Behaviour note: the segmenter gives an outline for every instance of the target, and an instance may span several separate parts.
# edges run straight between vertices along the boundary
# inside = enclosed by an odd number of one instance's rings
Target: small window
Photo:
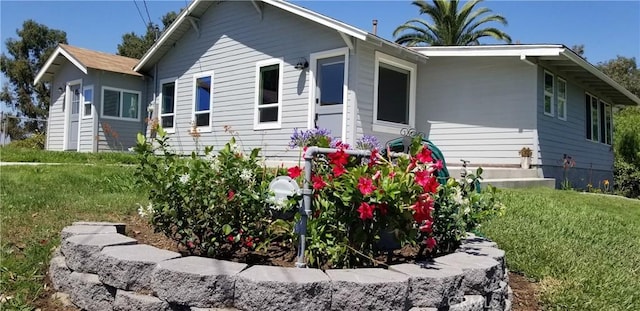
[[[282,88],[283,62],[279,59],[273,60],[264,61],[256,63],[256,102],[254,114],[255,114],[254,128],[259,129],[280,128],[280,121],[282,101]]]
[[[92,115],[93,92],[93,87],[91,86],[85,86],[83,90],[83,117],[88,118],[90,118]]]
[[[567,85],[566,81],[560,78],[558,78],[558,84],[557,82],[558,92],[558,118],[562,120],[566,120],[567,116],[566,117],[567,105]]]
[[[168,79],[166,82],[164,81],[161,82],[161,95],[160,114],[159,116],[161,125],[164,129],[171,130],[174,128],[175,111],[175,100],[176,84],[175,79]]]
[[[550,73],[545,71],[544,74],[544,112],[546,115],[553,116],[554,114],[554,76]]]
[[[103,87],[102,115],[107,118],[115,118],[127,120],[139,120],[140,102],[140,92]]]
[[[195,92],[194,101],[194,111],[193,120],[196,126],[201,127],[209,127],[211,124],[211,114],[212,92],[212,74],[196,77],[194,79],[194,94]]]
[[[415,100],[415,80],[417,65],[377,52],[376,55],[374,90],[374,131],[377,128],[389,133],[397,133],[399,128],[409,126],[413,126],[414,122]]]

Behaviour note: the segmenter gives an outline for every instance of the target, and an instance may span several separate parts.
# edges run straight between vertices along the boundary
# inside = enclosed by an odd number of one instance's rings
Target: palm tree
[[[423,0],[416,0],[411,3],[418,7],[420,14],[424,14],[430,17],[433,23],[420,19],[412,19],[395,29],[393,36],[404,33],[396,39],[396,43],[411,46],[422,46],[426,45],[437,46],[456,46],[479,45],[479,38],[490,37],[511,43],[511,37],[495,27],[479,28],[485,24],[491,22],[497,22],[507,26],[507,20],[502,15],[492,14],[489,8],[480,8],[474,11],[475,6],[483,0],[472,0],[467,2],[458,10],[458,0],[433,0],[433,5]]]

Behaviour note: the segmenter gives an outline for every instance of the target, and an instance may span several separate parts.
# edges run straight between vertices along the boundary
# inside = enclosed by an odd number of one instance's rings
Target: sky
[[[477,6],[490,8],[494,13],[503,15],[510,23],[499,27],[512,37],[514,43],[533,44],[547,43],[571,45],[584,44],[586,59],[594,64],[614,58],[618,55],[636,58],[640,63],[640,0],[622,1],[510,1],[488,0]],[[25,20],[32,19],[49,27],[66,31],[69,44],[94,50],[115,53],[123,35],[128,32],[145,33],[145,21],[151,20],[159,25],[161,16],[172,10],[177,11],[186,6],[189,0],[160,1],[155,0],[105,1],[15,1],[0,0],[0,23],[2,52],[6,53],[4,42],[9,38],[17,38],[16,32]],[[408,1],[346,1],[309,0],[292,2],[370,32],[373,18],[378,20],[378,35],[393,41],[392,33],[395,28],[409,19],[418,18],[418,10]],[[491,40],[484,40],[489,44],[498,42]],[[1,77],[1,84],[7,80]]]

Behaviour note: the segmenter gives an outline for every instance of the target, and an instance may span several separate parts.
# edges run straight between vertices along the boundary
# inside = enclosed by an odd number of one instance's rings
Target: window
[[[83,118],[91,118],[92,116],[93,91],[93,86],[87,86],[83,88]]]
[[[166,79],[161,81],[161,95],[160,112],[159,117],[161,126],[165,129],[170,131],[174,131],[175,111],[175,104],[176,84],[175,79]]]
[[[414,64],[376,51],[374,82],[374,131],[379,131],[397,134],[399,129],[406,127],[413,127],[415,118],[415,85],[417,66]]]
[[[102,115],[106,118],[116,118],[126,120],[139,120],[140,102],[140,92],[106,87],[103,87],[102,100]]]
[[[545,70],[544,75],[544,112],[546,115],[553,116],[554,114],[554,76]]]
[[[558,96],[557,100],[558,104],[558,118],[562,120],[566,120],[567,118],[566,114],[567,108],[567,85],[566,81],[560,78],[558,78],[557,88],[558,88]]]
[[[587,129],[586,133],[587,139],[596,142],[600,142],[609,145],[612,143],[612,132],[613,128],[612,121],[612,106],[587,93],[585,96],[586,114],[586,121]]]
[[[212,88],[213,74],[211,73],[194,76],[194,104],[193,121],[197,127],[210,127],[211,123],[211,114],[212,92]]]
[[[254,113],[254,128],[259,129],[280,128],[282,97],[283,62],[278,58],[273,60],[261,61],[256,64],[256,101]]]

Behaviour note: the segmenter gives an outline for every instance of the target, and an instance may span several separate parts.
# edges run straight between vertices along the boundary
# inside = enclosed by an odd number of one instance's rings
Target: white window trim
[[[160,90],[159,94],[158,117],[158,121],[161,126],[162,124],[162,116],[173,116],[173,124],[171,128],[165,128],[164,130],[168,133],[175,133],[176,123],[176,106],[178,86],[178,77],[173,77],[171,78],[166,78],[159,81],[160,85],[159,90]],[[163,101],[164,96],[163,95],[163,84],[174,82],[174,102],[173,113],[162,113]]]
[[[212,111],[213,105],[214,81],[214,71],[207,71],[199,73],[193,75],[192,82],[192,122],[196,121],[196,104],[197,87],[196,82],[198,78],[207,77],[211,77],[211,85],[209,103],[209,110],[198,111],[198,114],[209,113],[209,126],[198,126],[197,129],[200,132],[212,132],[212,126],[213,115]]]
[[[254,130],[277,129],[281,129],[282,119],[282,107],[284,71],[284,63],[282,58],[276,58],[257,62],[256,61],[255,72],[255,90],[254,113]],[[261,81],[260,69],[267,66],[271,66],[274,65],[279,65],[278,97],[278,102],[265,105],[260,105],[261,98],[260,97],[260,79]],[[259,108],[270,108],[273,107],[278,107],[278,116],[276,122],[259,122]]]
[[[596,108],[597,110],[597,122],[599,127],[600,125],[600,114],[599,110],[600,104],[599,98],[588,92],[585,93],[590,97],[589,108],[589,113],[591,117],[591,122],[589,125],[589,129],[591,132],[591,139],[587,139],[588,141],[596,143],[600,143],[600,130],[598,127],[597,136],[598,137],[594,137],[593,132],[593,108],[592,103],[595,98],[598,103]]]
[[[603,104],[605,109],[604,114],[605,119],[601,121],[600,125],[604,130],[606,136],[602,138],[600,142],[605,145],[609,146],[613,144],[613,115],[612,106],[606,102],[602,100],[598,101]],[[610,122],[611,124],[611,131],[608,130],[606,126],[607,120],[607,111],[609,111],[609,116],[611,120]],[[611,143],[607,143],[607,137],[610,139]],[[598,107],[599,107],[600,110],[600,104]],[[602,130],[599,131],[602,132]]]
[[[417,64],[413,63],[376,51],[375,54],[374,77],[374,87],[373,120],[372,129],[376,132],[381,132],[394,134],[398,134],[401,129],[409,127],[414,129],[415,123],[416,88]],[[408,124],[397,123],[379,120],[377,115],[378,107],[379,68],[380,62],[406,70],[410,72],[409,103],[409,117]]]
[[[566,80],[562,78],[558,77],[556,85],[557,83],[558,92],[557,90],[558,98],[558,103],[562,100],[564,101],[563,110],[563,116],[560,116],[560,112],[558,109],[558,119],[565,121],[567,120],[567,107],[568,99],[567,101],[568,95],[568,85]],[[559,82],[563,83],[565,87],[564,92],[565,96],[564,98],[560,98],[560,94],[559,88],[561,83]],[[559,103],[557,106],[559,107]]]
[[[95,106],[94,97],[95,99],[94,89],[93,85],[82,86],[82,115],[82,119],[90,119],[94,117]],[[84,97],[85,91],[90,89],[91,90],[91,94],[92,98],[88,100],[91,104],[91,114],[86,116],[85,112],[87,99]]]
[[[132,122],[136,121],[140,121],[141,115],[142,115],[141,106],[142,99],[141,92],[132,90],[103,86],[101,89],[101,117],[105,119],[128,121]],[[104,99],[104,94],[105,90],[116,91],[120,93],[120,116],[123,112],[123,94],[124,92],[138,95],[138,117],[136,118],[120,117],[108,116],[104,114],[104,106],[105,108]]]
[[[543,109],[544,114],[548,116],[554,117],[554,113],[556,108],[555,101],[555,76],[554,74],[550,72],[545,70],[543,76]],[[552,89],[553,91],[551,93],[546,90],[546,75],[550,75],[552,78]],[[550,112],[545,111],[545,102],[544,100],[546,96],[550,96],[551,100],[551,103]]]

